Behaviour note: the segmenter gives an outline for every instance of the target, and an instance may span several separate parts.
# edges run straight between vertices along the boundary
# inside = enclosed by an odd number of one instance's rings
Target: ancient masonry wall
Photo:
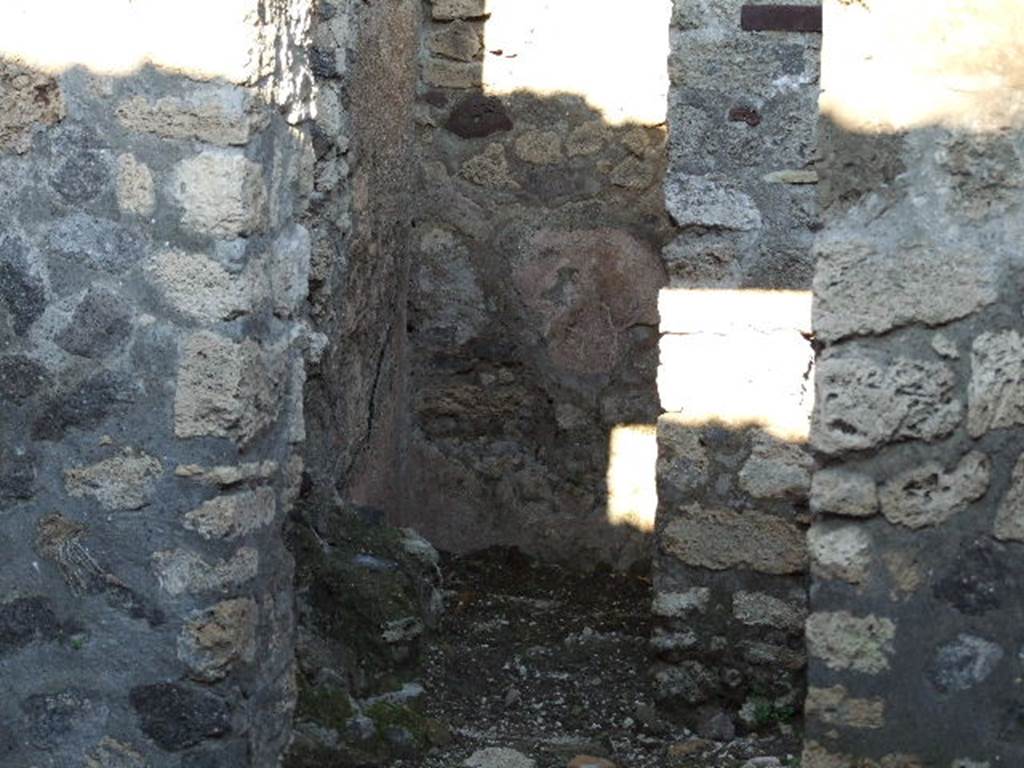
[[[617,425],[645,425],[649,433],[659,413],[655,391],[657,292],[665,280],[658,253],[668,228],[660,189],[664,170],[664,126],[644,123],[611,124],[578,93],[536,94],[527,87],[495,97],[482,86],[486,68],[507,66],[530,52],[534,34],[548,33],[545,4],[436,0],[424,4],[422,75],[417,111],[421,184],[410,302],[412,487],[401,523],[415,526],[439,546],[457,551],[499,544],[516,544],[532,554],[590,565],[605,561],[624,567],[648,556],[649,534],[631,520],[609,523],[606,480],[611,434]],[[489,44],[487,30],[530,7],[536,13],[517,35]]]
[[[155,5],[118,6],[117,18],[101,18],[112,3],[91,10],[88,29],[116,29],[124,49],[151,40],[156,59],[103,75],[86,60],[59,62],[46,72],[30,58],[40,51],[6,52],[0,62],[0,400],[0,686],[0,763],[11,768],[44,765],[192,768],[273,765],[288,737],[293,696],[292,565],[279,531],[301,475],[303,359],[311,344],[303,320],[311,237],[298,222],[311,192],[304,182],[313,151],[299,124],[309,117],[310,79],[305,62],[310,10],[302,0],[229,3],[183,2],[166,21],[188,18],[196,25],[177,47],[162,46],[175,25],[152,25]],[[4,18],[16,44],[37,39],[40,27],[16,30],[38,7]],[[190,56],[215,57],[218,68],[191,68]],[[79,46],[107,62],[120,49],[83,47]],[[76,12],[52,17],[54,35]]]
[[[811,443],[822,459],[812,483],[811,505],[816,518],[809,537],[814,585],[806,633],[810,658],[805,768],[857,765],[958,768],[1024,763],[1024,648],[1021,641],[1024,498],[1021,260],[1024,193],[1024,138],[1020,98],[1022,47],[1017,32],[1024,20],[1020,3],[917,2],[852,4],[831,0],[826,5],[823,69],[823,202],[827,225],[817,244],[814,329],[822,345]]]
[[[325,0],[317,3],[310,61],[317,85],[316,116],[311,125],[315,158],[313,191],[306,221],[312,238],[311,321],[324,343],[324,353],[310,368],[306,399],[308,443],[306,448],[307,496],[311,504],[330,509],[334,499],[383,511],[397,509],[403,497],[406,435],[406,308],[416,172],[413,113],[417,68],[420,3],[410,0],[380,4]]]
[[[661,344],[658,384],[663,414],[658,422],[658,502],[653,645],[659,660],[655,670],[663,706],[706,736],[727,738],[737,729],[765,729],[793,720],[802,705],[805,663],[803,625],[806,612],[807,558],[805,539],[812,460],[805,447],[811,404],[810,282],[813,273],[812,242],[818,223],[814,171],[820,35],[794,31],[746,31],[741,28],[741,1],[706,3],[677,0],[672,21],[669,166],[664,195],[677,237],[662,251],[671,282],[660,298]]]

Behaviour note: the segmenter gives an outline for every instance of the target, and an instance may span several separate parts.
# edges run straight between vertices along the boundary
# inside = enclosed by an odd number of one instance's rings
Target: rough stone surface
[[[186,513],[184,523],[185,527],[195,531],[205,538],[216,539],[232,539],[247,535],[269,524],[276,516],[276,497],[274,491],[268,488],[259,488],[253,491],[243,491],[234,494],[219,496]]]
[[[242,548],[228,559],[209,562],[196,553],[182,550],[156,552],[153,556],[153,566],[162,588],[172,596],[187,593],[226,592],[255,578],[258,571],[259,553],[251,548]]]
[[[897,628],[890,619],[874,616],[859,617],[844,611],[832,613],[814,613],[808,618],[806,627],[808,650],[811,655],[823,661],[830,669],[849,670],[871,674],[876,674],[889,668]]]
[[[751,455],[740,471],[739,482],[743,489],[756,498],[794,497],[799,499],[807,497],[810,488],[813,459],[802,446],[788,444],[758,431],[754,438]]]
[[[764,573],[775,574],[800,573],[806,569],[807,557],[803,530],[794,524],[778,518],[755,512],[738,513],[730,510],[704,508],[698,505],[690,505],[680,511],[679,517],[668,524],[663,533],[660,547],[689,565],[718,570],[737,568],[747,568]]]
[[[872,477],[842,469],[822,469],[814,474],[810,494],[810,505],[813,512],[820,514],[830,514],[862,518],[877,514],[879,507],[877,484]]]
[[[513,129],[513,123],[504,104],[500,98],[476,93],[471,93],[461,99],[452,109],[445,123],[445,128],[461,138],[483,138],[499,132],[509,131]]]
[[[802,605],[794,604],[766,594],[746,591],[737,591],[733,597],[733,613],[736,619],[749,626],[775,627],[796,632],[802,631],[807,612]]]
[[[209,84],[196,88],[184,98],[167,96],[154,100],[141,96],[133,96],[117,106],[116,114],[122,125],[132,130],[171,139],[193,139],[225,146],[247,144],[264,115],[255,107],[249,91],[231,86]]]
[[[277,398],[282,382],[267,354],[251,341],[238,344],[212,333],[200,333],[191,336],[184,342],[175,398],[175,435],[185,438],[208,435],[234,438],[245,445],[273,420],[279,406]]]
[[[127,340],[131,330],[131,311],[112,290],[95,287],[90,288],[76,307],[66,326],[56,337],[57,344],[68,353],[90,358],[101,358],[113,352]]]
[[[954,640],[938,648],[930,670],[931,679],[938,690],[945,692],[952,692],[968,690],[983,682],[992,674],[1005,655],[1004,650],[995,643],[973,635],[961,634]]]
[[[938,254],[933,243],[896,243],[882,250],[880,244],[858,239],[854,232],[839,231],[818,242],[820,256],[815,276],[814,326],[817,334],[828,341],[854,335],[878,334],[912,323],[939,325],[968,315],[997,300],[1001,276],[996,257],[983,250]]]
[[[469,62],[475,59],[482,49],[482,41],[480,33],[475,26],[461,21],[456,21],[430,33],[427,40],[427,47],[432,53],[459,61]]]
[[[681,617],[694,612],[703,612],[707,607],[710,597],[710,590],[706,588],[695,588],[686,592],[673,593],[669,592],[661,592],[655,595],[652,609],[655,615],[671,617]]]
[[[264,225],[266,216],[265,205],[266,190],[260,166],[248,159],[241,152],[225,150],[208,150],[197,156],[182,162],[175,171],[171,186],[172,193],[183,209],[182,225],[198,233],[224,238],[245,235],[258,231]]]
[[[446,20],[472,18],[477,18],[485,15],[485,0],[432,0],[432,15],[435,20]]]
[[[879,494],[882,513],[890,522],[915,529],[943,523],[966,508],[969,503],[982,497],[988,489],[991,477],[991,459],[984,454],[976,451],[968,454],[952,469],[946,470],[941,464],[933,462],[909,470],[895,477],[881,487]]]
[[[270,257],[271,246],[290,241],[308,207],[314,172],[301,164],[315,155],[308,123],[313,93],[308,56],[312,3],[302,0],[208,3],[190,25],[188,7],[88,5],[55,9],[23,3],[5,16],[0,74],[0,409],[0,652],[5,690],[17,692],[0,700],[0,765],[98,768],[210,768],[276,765],[288,741],[295,696],[292,564],[277,525],[294,501],[305,350],[311,348],[305,295],[309,285],[296,249],[280,248],[294,279]],[[212,538],[185,527],[186,515],[218,493],[247,501],[194,516]],[[182,465],[209,469],[202,481],[171,473]],[[215,326],[204,345],[188,341],[206,325]],[[100,41],[94,30],[116,30],[116,40]],[[202,353],[222,355],[200,371]]]
[[[152,171],[129,152],[118,157],[117,164],[117,195],[119,206],[123,212],[145,217],[153,213],[155,206],[155,189]]]
[[[672,179],[666,190],[666,203],[669,213],[680,228],[701,227],[743,231],[756,230],[762,225],[761,215],[750,196],[742,192],[729,188],[704,177],[694,176],[689,177],[684,176]]]
[[[974,340],[971,351],[971,379],[968,391],[968,429],[972,436],[978,437],[990,430],[1024,424],[1024,344],[1017,330],[999,333],[984,333]]]
[[[209,323],[221,320],[230,320],[248,312],[250,308],[250,297],[246,295],[247,285],[241,278],[228,272],[217,262],[203,255],[171,251],[158,254],[147,268],[153,282],[169,306],[191,319]]]
[[[954,375],[946,365],[905,359],[883,361],[866,357],[825,357],[817,366],[817,388],[823,395],[816,401],[812,431],[812,446],[828,454],[876,447],[891,441],[914,439],[932,440],[951,433],[962,417],[963,406],[954,393]]]
[[[827,688],[809,688],[805,704],[805,712],[808,717],[814,718],[828,725],[860,729],[874,729],[882,727],[884,720],[885,702],[880,699],[858,699],[850,697],[848,692],[841,684]]]
[[[464,768],[533,768],[536,764],[534,760],[513,749],[502,747],[495,747],[477,751],[463,762]]]
[[[121,274],[140,261],[145,252],[146,240],[144,234],[111,220],[94,217],[83,213],[76,213],[56,222],[49,234],[48,245],[69,264],[83,264],[97,271]]]
[[[1024,541],[1024,455],[1015,464],[1012,475],[1010,487],[1000,503],[994,525],[994,534],[997,539],[1008,541]]]
[[[63,480],[70,496],[81,498],[87,496],[95,498],[102,508],[109,510],[137,510],[147,505],[152,498],[155,482],[163,473],[163,466],[157,458],[127,448],[120,453],[90,466],[73,468],[65,471]]]
[[[250,599],[239,599],[220,602],[209,608],[195,614],[187,621],[178,639],[178,655],[189,667],[195,679],[205,682],[214,682],[224,678],[234,666],[240,663],[251,663],[255,657],[257,610],[256,603]]]
[[[194,745],[208,737],[221,737],[231,731],[230,712],[225,701],[213,693],[181,683],[161,683],[133,688],[129,693],[131,704],[139,714],[142,731],[163,749],[170,751],[178,751]]]
[[[22,154],[30,149],[33,130],[38,127],[43,127],[57,123],[64,118],[66,111],[65,101],[57,79],[5,57],[0,63],[0,132],[0,151]]]
[[[808,532],[808,543],[811,559],[812,571],[815,575],[825,579],[833,578],[855,583],[863,582],[867,578],[871,564],[872,539],[870,535],[859,526],[843,523],[819,522],[811,526]]]

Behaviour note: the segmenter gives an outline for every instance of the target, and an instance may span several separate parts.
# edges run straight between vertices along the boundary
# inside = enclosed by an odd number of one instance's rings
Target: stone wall
[[[0,681],[0,764],[11,766],[272,766],[288,737],[293,698],[292,565],[279,531],[301,473],[303,357],[309,345],[303,319],[310,237],[297,221],[309,196],[299,169],[310,142],[295,125],[308,117],[310,80],[304,61],[310,11],[302,1],[203,3],[187,0],[172,6],[17,2],[5,11],[0,72],[0,398]],[[190,20],[189,41],[168,45],[183,18]]]
[[[914,2],[854,4],[827,2],[823,67],[823,204],[827,225],[817,243],[814,328],[823,346],[817,371],[817,404],[810,441],[822,459],[810,493],[815,520],[809,537],[814,585],[807,631],[810,659],[805,768],[858,765],[951,767],[1017,765],[1024,759],[1021,557],[1024,544],[1021,443],[1021,209],[1024,202],[1024,135],[1021,131],[1021,4],[1014,2]]]
[[[310,60],[316,86],[316,114],[310,125],[314,154],[311,201],[304,220],[312,238],[310,317],[321,352],[307,367],[305,471],[302,492],[286,530],[288,546],[296,561],[296,644],[298,697],[293,740],[282,764],[291,768],[336,765],[386,764],[390,755],[408,755],[424,745],[405,729],[382,721],[397,711],[413,719],[422,717],[403,707],[416,675],[419,641],[441,609],[436,552],[413,532],[388,528],[384,518],[394,517],[405,493],[407,413],[406,314],[416,172],[413,109],[418,70],[420,0],[371,4],[346,0],[322,0],[315,5]]]
[[[307,449],[308,495],[329,507],[336,493],[346,502],[386,510],[396,509],[403,496],[406,418],[406,312],[415,171],[413,110],[416,79],[420,4],[410,0],[384,5],[326,0],[318,3],[311,59],[317,87],[316,118],[311,124],[315,157],[313,193],[307,219],[313,245],[311,285],[311,321],[326,347],[321,359],[311,368],[306,398],[309,441]]]
[[[609,520],[607,476],[611,436],[619,425],[653,425],[658,411],[654,385],[656,358],[656,296],[665,279],[658,253],[668,228],[661,193],[665,151],[662,119],[613,122],[579,91],[542,92],[515,74],[556,33],[557,4],[436,0],[424,5],[420,88],[417,109],[421,181],[410,304],[411,388],[411,489],[400,522],[417,527],[443,549],[467,550],[499,543],[517,545],[530,553],[589,566],[607,561],[624,567],[648,556],[646,520]],[[512,67],[512,86],[495,95],[488,73]],[[574,27],[561,30],[566,37],[582,34]],[[666,26],[657,24],[655,46]],[[618,76],[629,78],[629,61]],[[603,2],[592,13],[606,13]]]
[[[749,32],[741,29],[741,1],[676,0],[672,22],[669,165],[664,197],[677,234],[662,252],[671,281],[660,297],[661,346],[658,385],[663,414],[658,422],[658,502],[653,645],[658,658],[655,672],[664,708],[706,736],[728,738],[736,728],[763,729],[790,722],[799,712],[803,694],[807,556],[805,541],[812,459],[805,447],[811,404],[810,282],[813,273],[812,244],[818,221],[814,171],[820,36],[792,31]]]

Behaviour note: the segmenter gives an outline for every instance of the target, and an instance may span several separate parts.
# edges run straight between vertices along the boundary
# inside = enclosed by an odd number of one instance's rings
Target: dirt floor
[[[652,662],[649,653],[651,587],[648,577],[604,571],[586,575],[530,561],[514,550],[492,550],[464,558],[445,558],[444,567],[447,609],[439,629],[424,652],[423,702],[431,719],[445,725],[428,754],[394,762],[397,767],[456,768],[481,749],[500,747],[515,750],[542,768],[564,768],[577,756],[583,754],[610,760],[617,768],[729,768],[798,765],[798,739],[792,733],[734,739],[728,742],[706,741],[660,719],[654,708],[654,694],[648,671]],[[481,768],[527,765],[479,758]]]

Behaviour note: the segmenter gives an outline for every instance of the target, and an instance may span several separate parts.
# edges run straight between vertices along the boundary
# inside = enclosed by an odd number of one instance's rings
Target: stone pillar
[[[712,3],[676,0],[672,24],[669,166],[665,195],[677,236],[663,251],[671,285],[660,295],[661,357],[658,384],[663,414],[658,423],[658,509],[653,642],[659,661],[655,671],[664,706],[707,737],[729,737],[736,726],[762,731],[794,719],[802,702],[805,661],[802,632],[806,608],[806,524],[812,460],[805,446],[809,425],[813,355],[809,339],[813,232],[817,226],[814,161],[819,35],[784,29],[754,32],[742,29],[740,0]]]
[[[1024,134],[1021,130],[1024,47],[1020,40],[1024,6],[1009,0],[972,3],[906,0],[860,3],[826,2],[822,101],[824,230],[817,243],[814,328],[822,347],[817,368],[817,402],[810,441],[822,459],[811,492],[812,612],[807,623],[810,675],[804,768],[859,765],[957,768],[1024,763],[1024,646],[1021,635],[1024,534],[1023,406],[1020,244],[1024,235]]]
[[[7,766],[174,767],[273,765],[288,738],[293,697],[292,566],[279,534],[302,468],[294,452],[302,438],[303,308],[308,278],[309,236],[295,221],[305,202],[300,170],[310,143],[294,125],[308,117],[309,80],[302,62],[309,14],[305,0],[140,3],[14,2],[0,32],[0,437],[0,747],[0,764]]]

